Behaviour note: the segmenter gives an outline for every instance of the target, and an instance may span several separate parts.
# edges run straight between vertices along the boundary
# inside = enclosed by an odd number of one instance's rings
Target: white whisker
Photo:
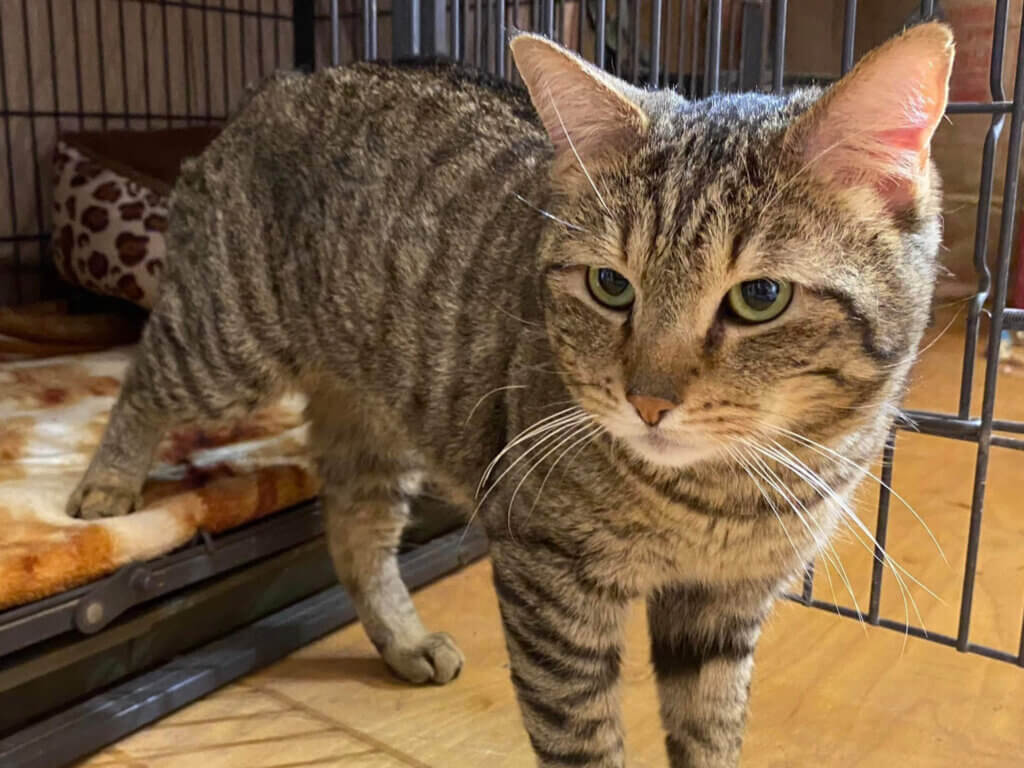
[[[564,417],[555,424],[549,424],[525,437],[521,434],[515,441],[517,443],[529,437],[537,437],[537,441],[525,449],[523,453],[510,464],[487,489],[472,510],[460,540],[461,543],[484,503],[505,476],[509,474],[515,467],[532,453],[546,444],[564,434],[566,430],[570,430],[589,418],[585,413],[581,412]],[[485,478],[496,463],[515,443],[511,443],[502,450],[485,471]]]
[[[489,476],[504,454],[521,442],[534,436],[537,432],[542,431],[547,427],[552,426],[556,421],[560,423],[562,419],[568,419],[583,412],[577,406],[573,405],[538,420],[515,436],[489,463],[482,474],[477,487],[475,496],[479,495]]]
[[[554,461],[544,477],[525,520],[528,521],[539,501],[548,480],[555,468],[564,456],[577,445],[581,445],[577,454],[599,434],[603,431],[603,427],[599,425],[588,433],[574,442]],[[576,455],[574,455],[568,462],[570,464],[574,460]]]
[[[889,568],[901,589],[901,595],[906,603],[908,597],[916,615],[926,633],[923,618],[912,594],[907,587],[904,576],[920,587],[941,604],[943,601],[889,554],[877,541],[864,523],[841,497],[821,478],[800,460],[784,449],[788,456],[776,450],[755,446],[757,450],[791,470],[812,487],[824,500],[827,496],[842,514],[842,518],[847,524],[854,523],[850,530],[874,558]],[[858,533],[858,529],[874,546],[874,551],[865,543]],[[910,615],[906,611],[906,623],[909,627]]]
[[[763,219],[765,214],[791,184],[795,183],[799,178],[829,153],[842,146],[867,133],[867,128],[865,130],[848,134],[838,141],[826,147],[808,161],[785,181],[781,186],[777,187],[773,195],[761,208],[759,219]]]
[[[489,397],[500,392],[515,389],[523,389],[527,388],[527,385],[505,385],[507,386],[498,387],[491,390],[486,393],[477,400],[466,419],[463,426],[468,425],[474,414],[480,405]]]
[[[743,470],[755,485],[763,499],[767,502],[782,529],[798,560],[804,559],[792,538],[792,537],[785,525],[774,502],[766,492],[763,486],[755,477],[746,459],[739,453],[739,449],[734,451],[729,445],[721,444],[722,447],[739,467]]]
[[[480,505],[507,474],[528,456],[543,445],[563,434],[568,430],[576,427],[588,419],[587,415],[574,415],[558,422],[553,425],[547,425],[546,429],[537,433],[538,439],[510,464],[486,490],[480,500]]]
[[[930,349],[943,338],[961,316],[967,307],[962,305],[947,324],[928,344],[898,361],[881,367],[890,370],[901,366],[909,362],[911,364],[916,362]]]
[[[907,509],[924,529],[947,566],[950,566],[949,560],[933,532],[921,516],[906,499],[872,472],[834,450],[793,431],[763,422],[761,426],[786,436],[804,445],[811,450],[826,458],[842,463],[858,471],[864,476],[869,477],[885,489]]]
[[[512,535],[511,522],[511,517],[513,505],[519,491],[528,478],[536,468],[542,464],[546,458],[561,448],[564,444],[577,438],[580,433],[591,429],[591,419],[589,418],[580,426],[576,427],[566,435],[562,433],[558,442],[547,450],[538,458],[534,461],[517,484],[511,494],[507,510],[507,525],[510,536]]]
[[[755,470],[760,466],[759,474],[781,495],[815,541],[820,544],[819,551],[826,564],[825,572],[833,598],[834,604],[838,605],[828,563],[833,566],[842,580],[852,601],[862,628],[866,629],[862,612],[851,582],[840,557],[828,540],[828,536],[806,507],[770,466],[759,457],[752,454],[748,457],[755,465]],[[819,537],[811,530],[808,519],[812,520],[818,530]],[[773,503],[766,497],[778,518],[779,514]],[[834,559],[828,555],[830,550]]]

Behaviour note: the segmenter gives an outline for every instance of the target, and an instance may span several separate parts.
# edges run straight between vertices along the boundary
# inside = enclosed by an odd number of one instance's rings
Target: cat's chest
[[[634,489],[615,504],[606,508],[602,527],[594,530],[586,547],[593,556],[592,568],[641,595],[671,583],[724,583],[757,580],[772,581],[784,579],[797,572],[815,553],[819,541],[796,520],[754,515],[711,516],[676,502]]]

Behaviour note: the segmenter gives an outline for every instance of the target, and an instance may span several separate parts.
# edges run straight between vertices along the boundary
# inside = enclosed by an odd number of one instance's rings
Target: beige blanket
[[[188,542],[200,530],[219,532],[315,496],[318,485],[307,454],[302,398],[293,395],[243,421],[179,429],[164,439],[144,490],[144,507],[130,516],[91,523],[68,518],[64,512],[65,500],[81,476],[101,435],[133,350],[126,348],[38,361],[0,363],[0,609],[35,600],[98,578],[127,563],[153,558]]]

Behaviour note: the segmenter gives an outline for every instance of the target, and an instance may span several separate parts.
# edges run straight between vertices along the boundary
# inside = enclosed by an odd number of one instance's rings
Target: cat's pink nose
[[[663,398],[638,394],[629,394],[626,399],[633,405],[641,419],[650,426],[655,426],[660,422],[664,415],[674,408],[676,404]]]

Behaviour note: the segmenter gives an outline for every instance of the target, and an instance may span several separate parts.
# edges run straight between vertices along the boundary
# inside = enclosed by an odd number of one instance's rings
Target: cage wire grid
[[[7,215],[0,214],[0,281],[16,286],[0,303],[23,303],[58,289],[45,255],[50,238],[48,192],[43,182],[51,146],[59,130],[91,128],[157,128],[223,121],[245,84],[280,68],[311,69],[365,59],[441,56],[459,60],[512,80],[519,79],[505,43],[512,30],[532,30],[559,40],[599,66],[639,85],[674,88],[691,99],[725,90],[781,91],[797,82],[786,71],[788,0],[376,0],[0,0],[0,130],[6,174]],[[1007,307],[1024,119],[1024,35],[1008,41],[1010,0],[996,0],[987,101],[949,102],[946,114],[989,116],[983,147],[973,253],[977,288],[968,305],[957,409],[951,412],[903,411],[884,447],[874,533],[876,541],[865,622],[972,653],[1024,667],[1024,616],[1017,648],[992,648],[971,641],[971,622],[991,448],[1024,449],[1024,422],[995,419],[999,343],[1003,330],[1024,330],[1024,310]],[[882,616],[881,601],[892,492],[895,434],[901,429],[977,446],[956,636],[946,635]],[[1009,117],[1007,161],[994,269],[988,257],[998,143]],[[846,73],[854,64],[857,0],[844,0],[840,71]],[[795,602],[859,619],[858,609],[814,598],[815,570],[810,564]],[[972,395],[983,314],[990,317],[979,416],[972,416]],[[1004,92],[1006,45],[1016,45],[1013,93]],[[918,19],[934,17],[934,0],[921,0]],[[641,5],[650,4],[649,28],[641,29]],[[44,277],[35,283],[24,278],[36,270]],[[96,49],[84,51],[92,30]],[[13,149],[20,135],[24,153]],[[42,38],[46,51],[31,47]]]

